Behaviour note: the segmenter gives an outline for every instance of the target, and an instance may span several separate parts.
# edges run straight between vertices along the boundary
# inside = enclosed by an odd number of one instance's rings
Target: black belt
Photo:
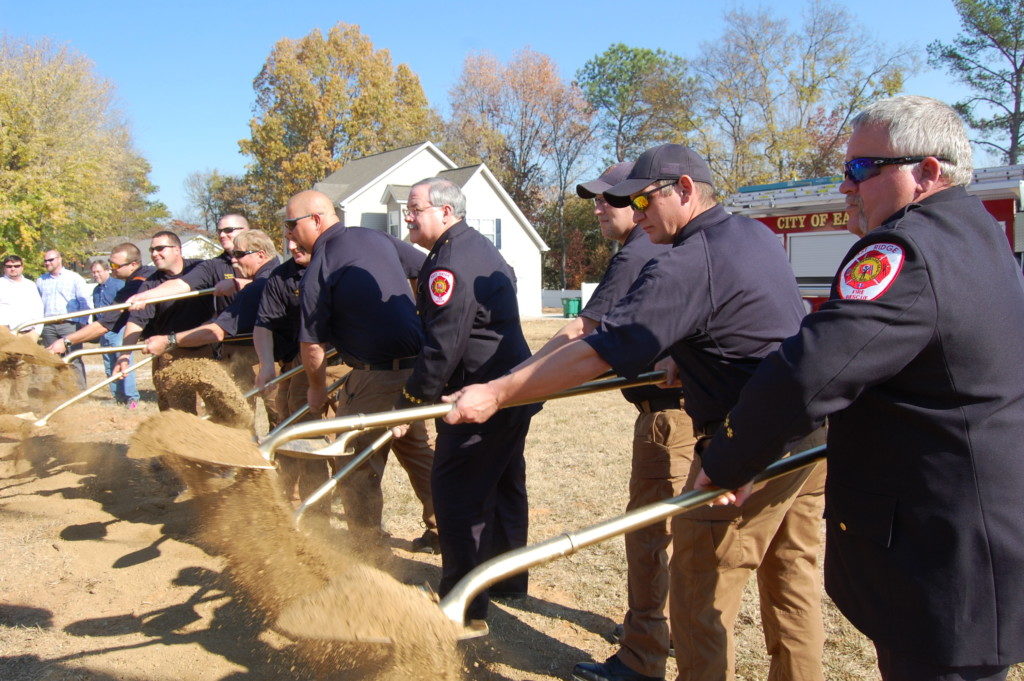
[[[713,421],[700,425],[694,423],[693,428],[693,432],[694,436],[699,438],[704,437],[712,437],[725,421]]]
[[[354,369],[370,371],[391,371],[412,368],[417,358],[414,356],[376,363],[363,363],[356,361],[347,360],[344,362]]]
[[[633,403],[640,412],[645,414],[672,409],[681,409],[683,405],[683,399],[680,397],[657,397],[651,399]]]

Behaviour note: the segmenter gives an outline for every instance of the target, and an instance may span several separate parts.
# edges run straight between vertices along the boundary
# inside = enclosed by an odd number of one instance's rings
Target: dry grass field
[[[159,466],[125,457],[130,435],[143,419],[157,413],[149,391],[149,401],[137,415],[116,409],[106,393],[87,401],[48,429],[35,432],[22,444],[12,437],[0,437],[0,681],[270,681],[390,679],[364,664],[308,666],[292,642],[267,629],[225,576],[226,559],[196,538],[202,514],[194,500],[176,496],[175,484]],[[574,662],[607,657],[616,649],[603,638],[620,618],[626,601],[623,543],[620,537],[531,571],[531,597],[493,605],[490,637],[464,647],[464,678],[470,681],[566,680]],[[550,402],[534,420],[527,446],[531,541],[539,541],[620,513],[625,506],[633,410],[617,392]],[[387,556],[374,556],[374,563],[407,583],[437,582],[439,558],[410,552],[410,541],[420,534],[417,505],[403,471],[392,460],[385,477],[387,528],[391,535]],[[876,678],[873,649],[828,603],[827,614],[826,678],[847,681]],[[737,631],[737,679],[765,679],[768,665],[760,632],[756,588],[748,588]],[[523,323],[532,347],[540,346],[565,320],[543,319]],[[402,678],[437,678],[427,664]],[[91,378],[99,375],[98,362],[90,362]],[[1009,678],[1024,680],[1020,667]],[[142,387],[152,386],[144,372]],[[673,661],[667,678],[676,676]],[[375,651],[354,654],[372,658]]]

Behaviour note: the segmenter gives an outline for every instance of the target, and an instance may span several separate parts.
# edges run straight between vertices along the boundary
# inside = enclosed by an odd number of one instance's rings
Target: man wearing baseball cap
[[[666,354],[675,360],[698,454],[714,432],[730,432],[726,415],[761,360],[798,329],[804,310],[792,271],[777,238],[763,225],[746,217],[731,215],[715,202],[711,171],[704,160],[687,146],[669,143],[643,152],[626,178],[602,192],[611,206],[632,206],[634,222],[656,243],[670,244],[672,248],[645,265],[625,296],[608,311],[594,332],[500,378],[466,388],[445,399],[456,402],[446,422],[481,422],[510,401],[558,392],[612,370],[632,378]],[[743,507],[699,508],[672,519],[673,551],[670,569],[670,620],[680,679],[708,681],[734,678],[734,624],[748,577],[757,570],[764,632],[771,661],[769,680],[821,680],[823,638],[817,560],[822,509],[823,468],[819,466],[763,484]],[[573,677],[582,681],[657,681],[663,677],[631,668],[628,655],[614,655],[604,663],[581,663],[574,668]],[[788,447],[797,451],[824,437],[820,431]],[[684,473],[688,490],[701,466],[697,458]]]
[[[664,676],[670,641],[667,613],[669,590],[670,522],[666,520],[627,534],[626,539],[628,609],[621,625],[617,625],[612,635],[621,645],[616,657],[631,669],[645,676],[657,678]],[[681,389],[646,386],[624,390],[623,395],[639,412],[635,421],[627,511],[681,494],[693,457],[692,421],[683,409]],[[597,179],[577,185],[577,193],[581,198],[594,200],[594,212],[603,236],[618,243],[621,248],[611,258],[602,279],[579,316],[568,322],[528,363],[596,330],[604,315],[625,295],[646,263],[669,250],[669,245],[652,243],[642,229],[634,224],[632,208],[610,206],[602,193],[626,179],[633,167],[632,161],[611,165]]]

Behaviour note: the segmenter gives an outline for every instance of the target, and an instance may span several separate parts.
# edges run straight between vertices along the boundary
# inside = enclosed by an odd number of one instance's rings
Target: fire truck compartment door
[[[847,251],[859,238],[847,231],[833,231],[825,233],[788,234],[788,248],[791,265],[797,277],[821,277],[830,278],[834,275]]]

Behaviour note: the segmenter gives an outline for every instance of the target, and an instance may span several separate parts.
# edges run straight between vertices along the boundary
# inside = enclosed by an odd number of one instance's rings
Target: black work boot
[[[614,654],[603,663],[586,662],[577,664],[573,669],[572,676],[576,681],[664,681],[664,677],[656,677],[644,675],[634,671],[619,660]]]

